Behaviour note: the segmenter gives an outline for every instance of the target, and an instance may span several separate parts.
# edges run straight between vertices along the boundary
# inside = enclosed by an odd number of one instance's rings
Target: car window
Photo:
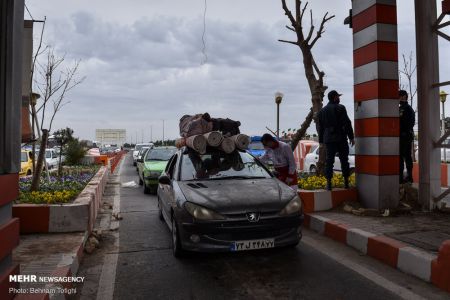
[[[49,150],[47,150],[46,153],[46,158],[52,158],[52,152]]]
[[[183,155],[181,166],[181,181],[192,180],[211,180],[231,178],[271,178],[271,176],[260,162],[252,156],[245,152],[234,151],[233,153],[227,154],[219,150],[211,150],[203,155],[193,151],[189,151]]]
[[[177,149],[173,148],[159,148],[155,149],[150,149],[146,156],[146,161],[167,161],[176,153]]]
[[[175,178],[173,177],[176,164],[178,157],[178,155],[174,155],[171,160],[170,163],[171,164],[168,164],[167,174],[171,179]]]
[[[27,152],[21,152],[21,162],[26,162],[28,161],[28,157]]]

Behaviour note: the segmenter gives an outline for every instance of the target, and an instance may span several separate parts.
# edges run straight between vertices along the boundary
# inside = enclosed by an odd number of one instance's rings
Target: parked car
[[[21,153],[21,170],[19,174],[21,176],[27,176],[32,175],[33,168],[32,157],[32,151],[24,150],[22,150]]]
[[[142,163],[143,165],[143,159],[146,153],[149,149],[149,147],[143,147],[139,152],[137,157],[136,166],[136,171],[139,172],[139,167]]]
[[[181,148],[170,160],[164,172],[159,179],[158,194],[158,204],[160,219],[165,221],[172,233],[173,254],[177,257],[182,255],[187,251],[204,251],[208,252],[223,251],[243,251],[297,245],[301,238],[301,227],[303,219],[302,204],[296,192],[288,186],[278,180],[254,157],[246,152],[236,151],[231,154],[227,154],[217,149],[210,149],[204,154],[199,154],[187,148]]]
[[[59,152],[52,148],[47,148],[49,149],[45,149],[45,159],[49,170],[55,168],[57,168],[59,163]],[[39,151],[41,150],[36,150],[35,154],[37,158],[39,155]],[[62,163],[65,159],[64,156],[62,156],[61,161],[62,159]]]
[[[251,139],[251,141],[248,148],[248,153],[252,154],[253,156],[258,157],[262,156],[266,153],[265,152],[264,146],[261,141],[261,136],[252,136]]]
[[[137,156],[142,147],[147,147],[151,148],[153,147],[153,143],[144,143],[140,144],[136,144],[132,154],[133,158],[133,166],[136,166]]]
[[[319,147],[318,145],[311,148],[311,152],[306,155],[304,169],[305,171],[315,173],[317,170],[317,165],[319,158]],[[355,150],[354,146],[350,146],[349,151],[349,160],[350,170],[352,174],[354,172],[355,164]],[[337,153],[336,155],[334,165],[334,171],[336,171],[341,172],[341,164]]]
[[[173,156],[176,151],[176,147],[157,147],[148,150],[145,156],[139,161],[138,159],[139,168],[138,172],[139,176],[139,184],[143,186],[145,194],[156,193],[158,185],[158,179],[161,174],[165,169],[168,161]]]

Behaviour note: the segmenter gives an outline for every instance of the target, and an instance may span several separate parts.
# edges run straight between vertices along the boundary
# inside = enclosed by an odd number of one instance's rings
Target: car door
[[[173,186],[173,182],[175,178],[175,172],[178,160],[178,154],[175,154],[169,161],[166,167],[164,174],[168,176],[171,181],[170,185],[160,185],[160,187],[158,196],[160,197],[162,208],[166,216],[171,216],[171,208],[174,204],[175,197],[174,196]]]

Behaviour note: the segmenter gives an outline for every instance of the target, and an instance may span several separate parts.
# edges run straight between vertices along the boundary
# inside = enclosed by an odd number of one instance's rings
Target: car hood
[[[146,161],[145,164],[145,170],[154,171],[160,171],[160,172],[164,171],[168,162],[166,161]]]
[[[296,192],[286,185],[273,178],[268,179],[241,179],[208,181],[197,181],[179,182],[179,185],[187,201],[209,208],[221,214],[236,214],[248,212],[270,212],[279,211],[284,208],[287,203],[295,197]]]

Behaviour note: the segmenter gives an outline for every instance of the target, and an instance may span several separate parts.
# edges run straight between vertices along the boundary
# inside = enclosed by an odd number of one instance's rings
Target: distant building
[[[124,129],[96,129],[96,135],[95,140],[99,142],[102,146],[108,145],[112,145],[121,146],[126,142],[126,130]]]

